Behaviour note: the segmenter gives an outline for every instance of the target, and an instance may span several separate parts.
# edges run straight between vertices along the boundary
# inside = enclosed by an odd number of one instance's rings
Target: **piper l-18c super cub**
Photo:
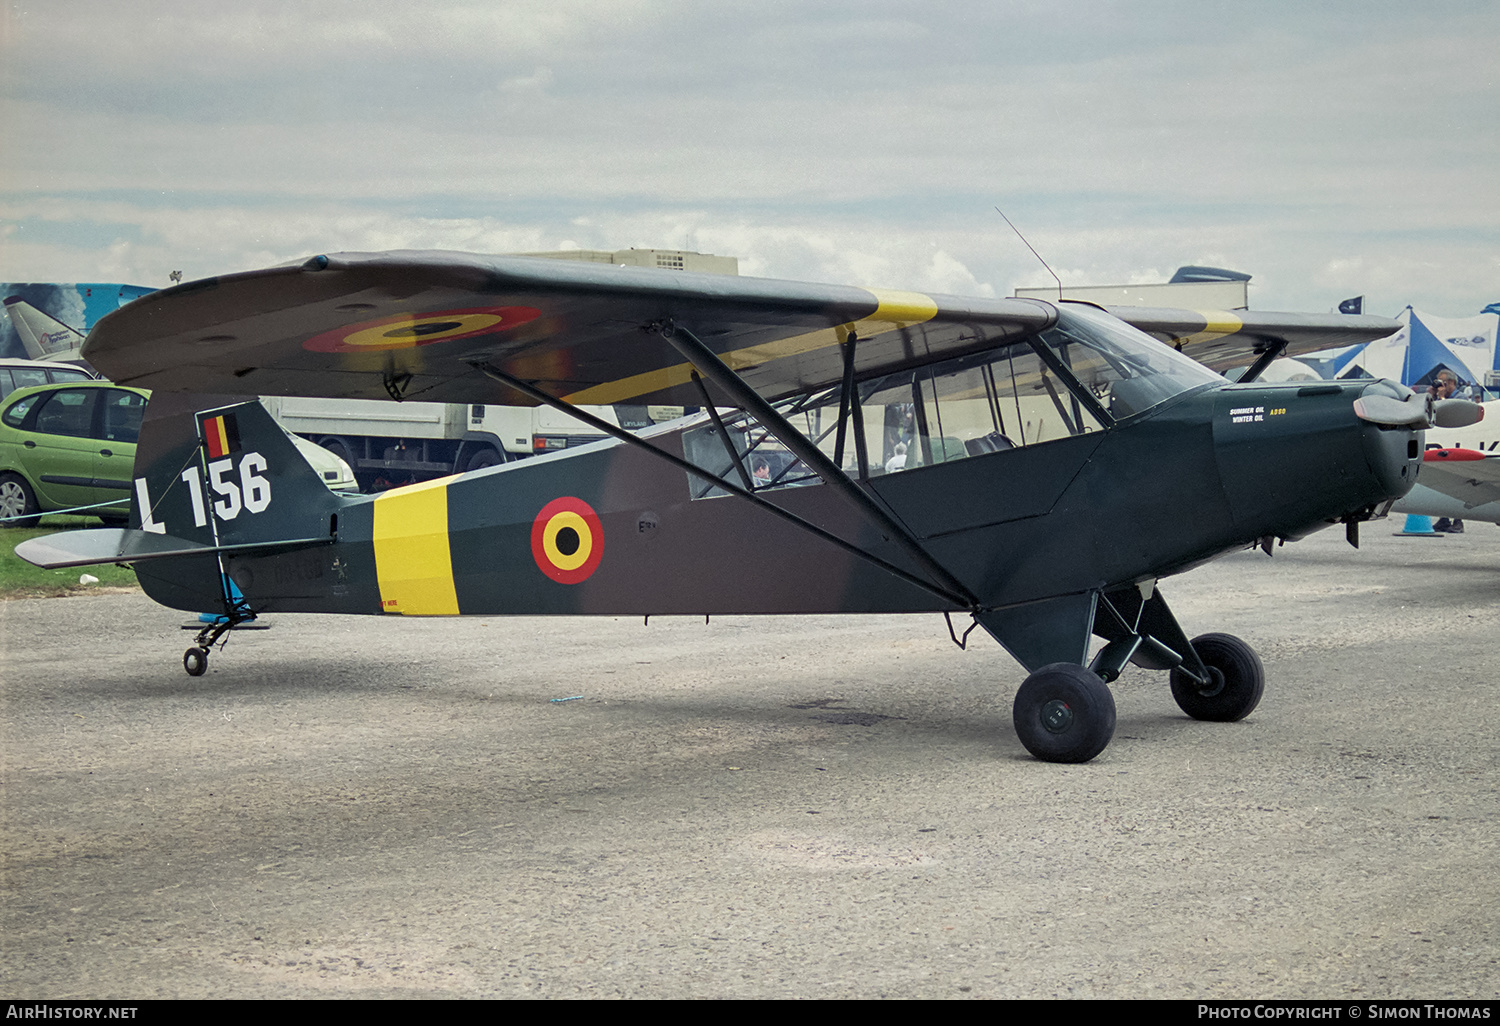
[[[1216,369],[1385,336],[1398,326],[1383,318],[1117,309],[1020,299],[979,299],[460,254],[395,253],[319,256],[304,263],[192,282],[142,298],[100,320],[83,355],[115,382],[154,390],[139,439],[131,527],[36,538],[17,552],[44,567],[130,561],[149,596],[176,609],[219,612],[183,659],[189,674],[203,673],[212,644],[261,613],[306,611],[398,615],[966,612],[1030,671],[1013,704],[1021,742],[1042,760],[1085,762],[1112,737],[1116,709],[1107,685],[1127,663],[1169,672],[1174,697],[1193,718],[1236,721],[1256,707],[1264,673],[1253,649],[1226,633],[1187,639],[1156,583],[1226,551],[1301,536],[1335,521],[1351,532],[1410,488],[1421,460],[1423,426],[1468,418],[1473,404],[1432,401],[1390,381],[1233,385],[1184,353]],[[534,405],[667,404],[701,408],[698,414],[633,433],[580,413],[607,441],[369,496],[329,492],[253,398],[265,394]],[[1090,662],[1091,635],[1106,642]]]

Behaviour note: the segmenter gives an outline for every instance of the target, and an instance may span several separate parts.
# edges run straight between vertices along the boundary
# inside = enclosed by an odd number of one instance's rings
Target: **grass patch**
[[[112,564],[49,570],[34,566],[16,556],[13,550],[18,543],[34,537],[80,528],[95,528],[101,525],[95,518],[72,515],[45,515],[37,528],[0,528],[0,599],[52,597],[86,594],[105,588],[138,588],[134,570]],[[78,583],[82,574],[90,574],[99,579],[99,583],[86,585]]]

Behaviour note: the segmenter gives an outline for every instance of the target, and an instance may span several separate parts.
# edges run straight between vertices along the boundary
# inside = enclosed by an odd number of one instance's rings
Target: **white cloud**
[[[35,279],[43,266],[60,278],[98,280],[108,267],[154,283],[174,267],[206,274],[341,249],[433,246],[494,251],[561,247],[679,246],[739,255],[747,272],[990,295],[1050,279],[990,209],[999,202],[1069,282],[1158,281],[1181,263],[1220,263],[1256,274],[1255,301],[1315,310],[1356,291],[1465,308],[1493,300],[1500,138],[1489,127],[1500,101],[1500,7],[1458,3],[1431,10],[1371,2],[1355,18],[1315,5],[1008,5],[797,2],[694,4],[659,0],[409,4],[244,2],[223,8],[162,0],[7,8],[0,178],[9,232],[0,243],[0,276]],[[68,75],[51,73],[57,54],[69,54]]]

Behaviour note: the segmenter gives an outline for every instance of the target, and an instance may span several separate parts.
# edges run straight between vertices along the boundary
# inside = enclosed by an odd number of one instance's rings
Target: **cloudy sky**
[[[1500,2],[1466,2],[1083,2],[524,0],[201,4],[166,0],[0,0],[0,281],[114,281],[163,286],[174,268],[193,278],[342,250],[438,248],[494,252],[565,248],[679,247],[740,257],[746,274],[995,296],[1052,280],[994,210],[999,204],[1069,285],[1162,281],[1181,263],[1221,265],[1253,273],[1252,308],[1324,312],[1344,297],[1366,294],[1368,311],[1392,315],[1408,303],[1436,315],[1466,317],[1500,298]]]

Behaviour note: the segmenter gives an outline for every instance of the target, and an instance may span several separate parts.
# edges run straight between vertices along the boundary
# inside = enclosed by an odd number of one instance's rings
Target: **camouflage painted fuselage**
[[[795,613],[928,611],[961,608],[732,494],[696,499],[702,482],[641,448],[612,441],[370,496],[333,495],[316,483],[278,478],[292,454],[268,452],[273,495],[265,511],[219,526],[219,543],[291,538],[327,540],[282,552],[223,555],[224,569],[254,610],[406,615]],[[1420,461],[1420,433],[1360,421],[1350,408],[1368,382],[1212,387],[1189,392],[1141,417],[1099,432],[877,476],[860,484],[987,609],[999,609],[1163,577],[1268,536],[1296,538],[1342,517],[1355,516],[1410,489]],[[185,489],[172,483],[200,441],[192,416],[148,416],[136,476],[152,479],[156,518],[174,536],[195,537]],[[815,484],[762,492],[769,501],[921,578],[913,560],[831,487]],[[222,602],[218,555],[163,558],[137,565],[141,584],[156,601],[184,610],[213,609]],[[651,443],[682,457],[684,423],[648,431]],[[256,403],[245,416],[265,417]]]

